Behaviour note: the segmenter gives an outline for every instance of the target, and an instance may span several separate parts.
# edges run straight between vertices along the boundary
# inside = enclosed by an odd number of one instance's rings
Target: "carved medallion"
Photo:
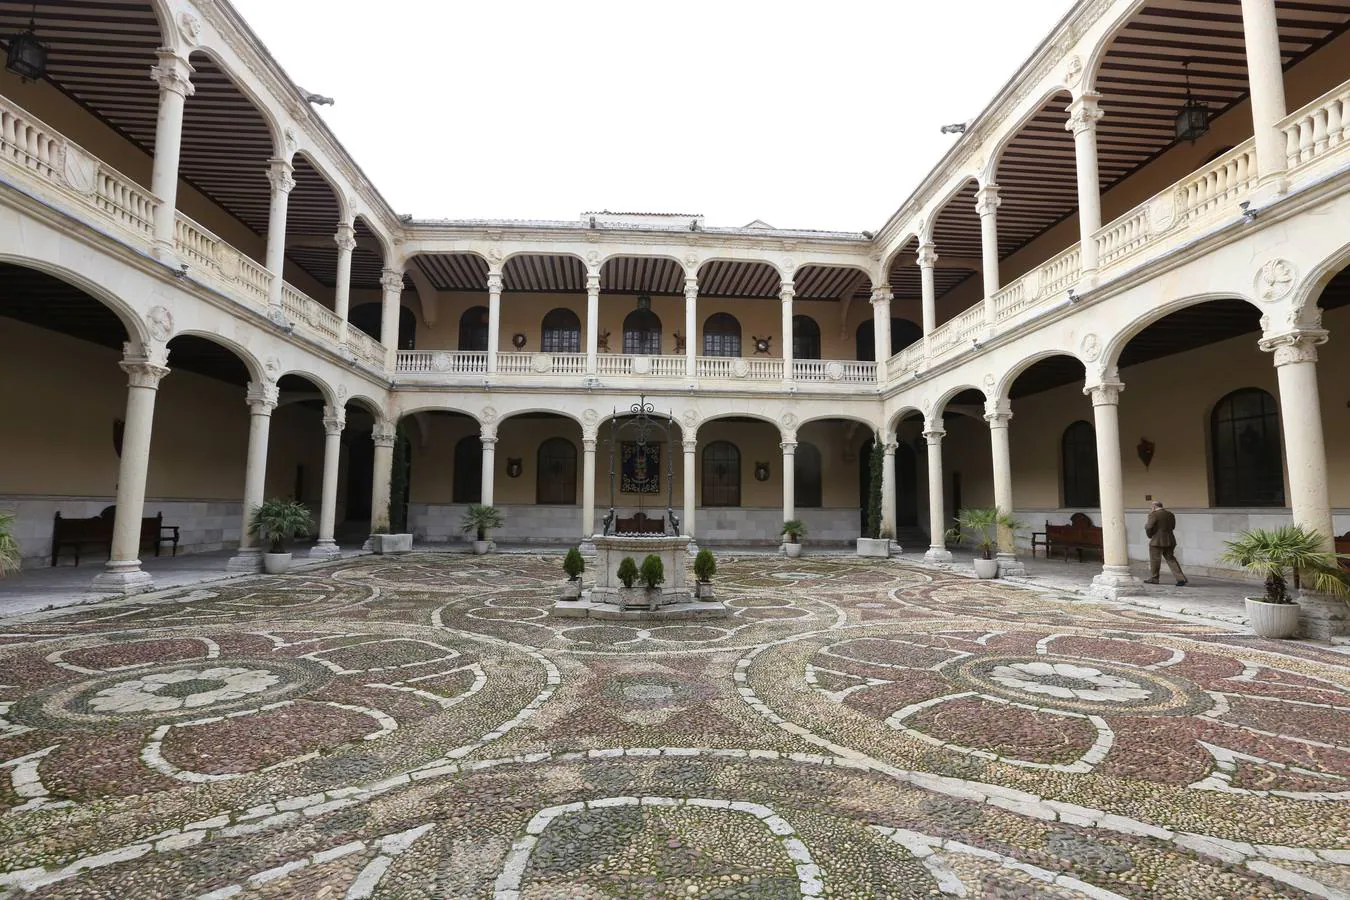
[[[1081,343],[1080,350],[1082,358],[1089,362],[1095,362],[1101,354],[1099,337],[1093,333],[1089,333],[1083,339]]]
[[[443,373],[450,371],[452,364],[452,358],[450,354],[446,352],[437,352],[432,359],[432,367],[434,371]]]
[[[92,195],[96,187],[96,162],[73,145],[67,144],[64,147],[64,160],[62,172],[65,181],[74,191],[86,195]]]
[[[649,374],[651,367],[651,361],[649,357],[643,356],[633,357],[632,364],[632,373],[636,375],[644,375]]]
[[[1148,209],[1148,217],[1150,230],[1153,235],[1160,234],[1170,229],[1176,221],[1176,199],[1174,193],[1168,192],[1155,199]]]
[[[1064,77],[1064,84],[1069,87],[1076,85],[1081,78],[1084,67],[1081,57],[1074,55],[1067,62]]]
[[[241,269],[241,262],[239,254],[223,244],[218,244],[216,248],[215,257],[216,266],[221,276],[227,280],[236,280],[239,276]]]
[[[589,408],[584,410],[581,417],[583,424],[590,428],[594,428],[599,420],[599,414],[595,409]]]
[[[839,361],[831,361],[826,364],[825,371],[826,377],[831,381],[836,382],[842,380],[845,371],[843,363]]]
[[[149,333],[154,340],[164,342],[173,332],[173,318],[171,312],[163,306],[158,305],[151,308],[145,316]]]
[[[1259,270],[1255,282],[1257,295],[1262,301],[1273,302],[1282,299],[1292,291],[1296,280],[1296,270],[1292,262],[1280,258],[1268,260]]]
[[[697,410],[691,408],[686,410],[682,416],[682,420],[685,426],[689,428],[695,428],[699,422],[699,415]]]
[[[732,368],[733,375],[738,378],[744,378],[749,374],[750,368],[749,363],[743,358],[738,358],[733,361]]]
[[[490,406],[485,406],[480,410],[479,421],[483,423],[489,423],[493,422],[497,419],[498,413],[494,407]]]
[[[786,412],[780,418],[780,424],[786,429],[794,429],[797,425],[799,420],[797,416],[790,412]]]
[[[532,364],[533,371],[539,374],[543,374],[549,372],[552,367],[552,358],[551,354],[541,353],[537,353],[533,355]]]

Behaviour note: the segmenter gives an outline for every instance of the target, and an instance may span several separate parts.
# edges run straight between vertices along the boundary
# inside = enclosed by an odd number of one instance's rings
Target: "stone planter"
[[[413,536],[410,532],[406,534],[378,534],[372,535],[372,550],[377,554],[381,555],[407,553],[412,551]]]
[[[473,551],[474,555],[483,555],[488,554],[491,548],[491,541],[480,541],[476,540],[472,542]]]
[[[569,580],[564,583],[559,599],[566,600],[576,600],[580,598],[582,589],[582,582],[580,578],[573,580]]]
[[[784,546],[786,556],[789,558],[798,558],[801,556],[802,546],[799,542],[787,542]]]
[[[890,558],[890,539],[883,539],[857,538],[857,555],[861,557],[876,558]]]
[[[1271,603],[1258,598],[1246,597],[1245,602],[1246,610],[1253,633],[1258,636],[1273,638],[1288,638],[1297,635],[1299,628],[1300,606],[1296,603],[1281,604]]]
[[[981,557],[976,557],[973,561],[974,569],[977,577],[981,579],[989,579],[996,578],[998,574],[998,561],[995,559],[985,559]]]
[[[287,572],[291,565],[293,553],[287,552],[283,553],[263,553],[263,569],[266,574],[282,574]]]
[[[716,599],[714,587],[711,582],[699,581],[696,584],[696,597],[700,600],[707,600],[711,601]]]

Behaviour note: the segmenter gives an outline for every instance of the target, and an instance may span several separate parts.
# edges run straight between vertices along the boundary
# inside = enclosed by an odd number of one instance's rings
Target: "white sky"
[[[1068,10],[1071,0],[814,0],[581,0],[380,0],[233,0],[289,75],[307,90],[337,98],[334,107],[315,107],[398,213],[420,217],[574,219],[584,210],[702,213],[713,226],[738,226],[760,218],[777,227],[878,230],[955,140],[938,127],[974,118]]]

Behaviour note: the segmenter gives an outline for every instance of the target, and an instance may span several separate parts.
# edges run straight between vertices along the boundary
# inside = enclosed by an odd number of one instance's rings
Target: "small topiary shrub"
[[[584,560],[578,548],[573,547],[568,550],[563,563],[564,570],[570,581],[576,581],[584,571],[585,567]]]
[[[700,550],[695,557],[694,568],[695,574],[698,580],[705,583],[710,581],[712,576],[716,573],[716,566],[715,559],[711,551],[705,548]]]
[[[647,589],[657,589],[664,581],[664,568],[662,560],[659,556],[653,554],[647,556],[641,565],[640,576]]]
[[[638,577],[639,573],[637,565],[635,561],[632,557],[625,557],[620,563],[617,570],[617,575],[626,588],[631,588]]]

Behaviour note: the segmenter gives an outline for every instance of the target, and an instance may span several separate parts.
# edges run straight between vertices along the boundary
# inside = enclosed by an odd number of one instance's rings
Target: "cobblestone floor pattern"
[[[713,623],[635,625],[552,618],[548,610],[562,580],[557,557],[414,555],[394,561],[368,556],[289,576],[253,578],[146,602],[133,599],[0,622],[0,897],[140,898],[361,897],[1227,897],[1350,896],[1350,672],[1342,658],[1306,644],[1262,641],[1121,606],[1092,604],[885,560],[724,558],[716,585],[735,615]]]

